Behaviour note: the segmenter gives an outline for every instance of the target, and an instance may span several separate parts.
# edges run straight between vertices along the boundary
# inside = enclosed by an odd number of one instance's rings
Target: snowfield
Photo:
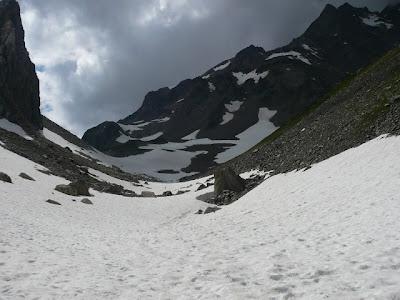
[[[0,147],[0,169],[12,177],[14,184],[0,183],[0,299],[218,299],[400,299],[400,161],[398,157],[400,146],[400,137],[381,137],[315,165],[311,169],[268,177],[265,182],[236,202],[215,213],[207,215],[195,215],[196,210],[205,208],[206,204],[196,200],[196,196],[210,191],[211,187],[205,190],[166,198],[129,198],[93,192],[93,206],[80,203],[80,198],[66,196],[52,190],[56,184],[67,183],[64,179],[43,174],[36,170],[41,167]],[[35,182],[27,181],[17,176],[22,171],[35,178]],[[58,206],[46,203],[47,198],[63,204]],[[197,185],[196,181],[178,185]],[[163,188],[177,187],[165,183]]]

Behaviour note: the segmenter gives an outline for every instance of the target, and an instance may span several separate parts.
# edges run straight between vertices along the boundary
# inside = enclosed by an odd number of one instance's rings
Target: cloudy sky
[[[106,120],[117,120],[134,112],[141,104],[146,93],[167,86],[173,87],[181,80],[199,75],[211,67],[232,56],[244,47],[253,44],[269,49],[284,45],[303,32],[328,2],[338,6],[346,1],[338,0],[184,0],[19,0],[22,10],[22,17],[26,33],[26,43],[32,59],[36,65],[41,84],[42,113],[76,134],[81,135],[88,128]],[[349,0],[354,6],[368,6],[376,11],[382,9],[391,0]]]

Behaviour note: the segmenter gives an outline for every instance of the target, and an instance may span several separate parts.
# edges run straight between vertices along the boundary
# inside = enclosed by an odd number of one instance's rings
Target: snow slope
[[[27,140],[33,140],[33,138],[28,135],[24,130],[23,128],[16,124],[11,122],[4,118],[0,119],[0,128],[1,128],[10,132],[12,132],[26,139]]]
[[[211,215],[194,215],[195,210],[206,206],[195,199],[196,195],[209,191],[193,192],[168,198],[144,199],[127,198],[93,192],[93,206],[85,205],[53,190],[54,185],[66,180],[37,172],[33,163],[0,147],[0,166],[12,177],[14,184],[0,183],[1,206],[0,215],[0,299],[34,298],[53,299],[274,299],[398,299],[400,295],[400,203],[398,198],[400,184],[399,137],[381,137],[318,164],[308,170],[273,176],[237,202]],[[16,175],[23,171],[34,177],[36,182],[25,181]],[[61,202],[62,207],[44,203],[48,198]]]

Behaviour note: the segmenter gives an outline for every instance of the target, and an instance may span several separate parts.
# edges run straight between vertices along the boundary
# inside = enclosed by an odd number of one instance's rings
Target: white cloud
[[[142,26],[154,25],[171,26],[176,24],[183,18],[189,18],[194,20],[203,18],[207,17],[209,12],[206,7],[201,1],[177,0],[156,0],[148,3],[148,4],[142,11],[139,15],[137,19],[137,23]]]
[[[26,4],[23,10],[22,19],[26,34],[26,42],[32,60],[39,68],[38,76],[40,81],[41,99],[41,107],[44,114],[66,128],[76,130],[65,112],[64,105],[73,102],[77,89],[83,94],[91,94],[93,87],[92,82],[105,71],[109,53],[105,43],[106,35],[99,31],[82,26],[71,11],[60,11],[47,15],[42,14],[33,6]]]

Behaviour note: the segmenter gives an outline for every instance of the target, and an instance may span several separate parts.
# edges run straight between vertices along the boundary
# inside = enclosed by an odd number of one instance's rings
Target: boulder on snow
[[[156,197],[155,193],[150,191],[142,191],[141,196],[144,197],[152,197],[152,198]]]
[[[2,181],[8,183],[12,183],[12,181],[10,177],[11,176],[9,176],[6,174],[2,172],[0,172],[0,181]]]
[[[93,205],[93,202],[90,200],[86,198],[85,198],[80,201],[83,203],[89,205]]]
[[[50,199],[46,201],[47,203],[55,205],[62,205],[58,202]]]
[[[34,181],[36,180],[34,179],[30,176],[25,173],[24,174],[23,172],[19,174],[20,177],[27,180]]]
[[[124,189],[124,187],[120,185],[114,184],[109,184],[111,185],[108,185],[101,191],[105,193],[120,195],[123,195]]]
[[[89,188],[85,181],[81,180],[77,180],[67,185],[56,185],[55,190],[68,195],[75,196],[92,196],[89,192]]]
[[[197,189],[196,191],[199,191],[205,189],[207,186],[205,184],[201,184]]]
[[[222,208],[216,207],[207,207],[205,211],[204,210],[204,214],[215,213],[217,211],[221,209]]]
[[[166,191],[164,192],[163,192],[162,196],[166,197],[171,196],[173,195],[171,191]]]
[[[245,180],[235,173],[232,168],[228,167],[224,167],[216,170],[214,175],[215,179],[214,192],[216,196],[220,195],[223,191],[227,191],[242,192],[245,188]]]

